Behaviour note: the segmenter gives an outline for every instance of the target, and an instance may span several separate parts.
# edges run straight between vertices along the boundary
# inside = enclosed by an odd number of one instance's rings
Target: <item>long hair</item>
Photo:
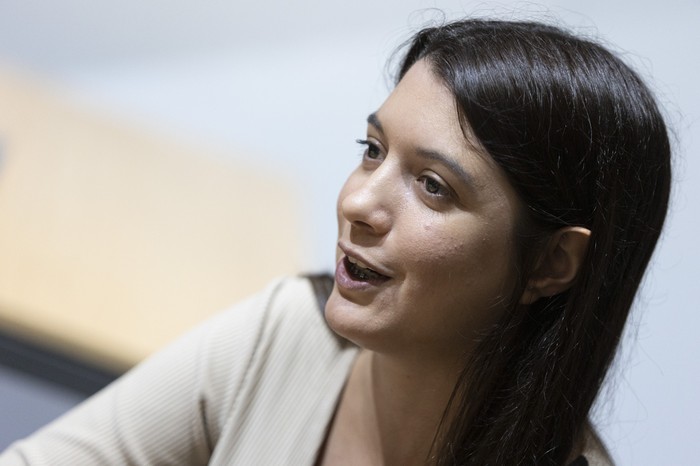
[[[452,91],[465,134],[472,134],[504,172],[528,209],[517,236],[519,267],[523,272],[514,297],[522,293],[538,247],[548,234],[564,226],[584,226],[592,231],[585,260],[572,287],[563,293],[525,306],[514,303],[498,324],[483,337],[467,364],[455,389],[433,449],[437,464],[482,465],[523,464],[563,464],[582,434],[590,410],[616,352],[631,305],[664,223],[670,190],[670,150],[666,127],[651,93],[635,72],[602,46],[550,26],[535,23],[480,20],[465,20],[422,30],[411,41],[398,70],[397,83],[417,60],[427,60],[435,74]]]

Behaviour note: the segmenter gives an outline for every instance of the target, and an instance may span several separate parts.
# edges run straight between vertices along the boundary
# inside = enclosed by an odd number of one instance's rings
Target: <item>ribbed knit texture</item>
[[[261,293],[214,317],[140,365],[99,393],[27,439],[14,444],[0,456],[0,466],[27,465],[77,466],[88,465],[240,465],[244,466],[313,465],[322,446],[339,397],[357,352],[356,348],[341,341],[327,326],[307,279],[289,278],[275,282]],[[588,433],[584,454],[591,466],[610,466],[598,439]]]
[[[312,465],[323,442],[339,396],[357,350],[341,342],[327,327],[307,279],[291,278],[275,282],[264,291],[208,321],[167,348],[147,360],[101,392],[27,439],[16,443],[0,456],[0,465],[230,465]]]

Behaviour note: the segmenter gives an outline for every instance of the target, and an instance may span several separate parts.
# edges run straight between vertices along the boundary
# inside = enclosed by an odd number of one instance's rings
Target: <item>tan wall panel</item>
[[[286,181],[249,166],[238,165],[195,149],[152,135],[80,109],[25,78],[7,71],[0,73],[0,287],[0,325],[92,361],[117,369],[127,368],[214,311],[259,289],[275,275],[298,272],[300,246],[297,195]]]

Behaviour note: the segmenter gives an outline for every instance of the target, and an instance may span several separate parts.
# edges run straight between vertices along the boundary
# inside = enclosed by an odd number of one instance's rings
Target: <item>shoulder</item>
[[[320,304],[312,281],[306,277],[293,276],[281,278],[274,281],[263,291],[260,304],[264,308],[259,316],[258,315],[262,340],[280,339],[289,340],[316,338],[329,338],[334,340],[338,338],[327,326],[324,315],[324,310]]]
[[[223,387],[210,398],[212,408],[205,418],[214,419],[210,431],[218,452],[211,465],[222,461],[226,464],[273,464],[289,453],[289,464],[301,464],[309,461],[291,460],[299,455],[307,459],[313,457],[324,432],[357,350],[342,340],[328,327],[309,279],[293,277],[276,281],[254,299],[257,303],[252,310],[255,316],[255,324],[248,334],[255,336],[245,345],[216,353],[222,355],[240,352],[245,355],[240,363],[232,365],[229,358],[221,357],[208,369],[206,387]],[[233,346],[228,330],[216,328],[221,334],[213,339]],[[224,314],[238,314],[242,310],[237,306]],[[275,445],[275,449],[264,448],[265,445]]]
[[[278,281],[273,285],[275,289],[270,298],[267,311],[268,315],[262,333],[261,344],[265,347],[274,347],[278,350],[271,354],[288,362],[307,351],[309,356],[319,357],[318,350],[322,350],[328,354],[343,350],[348,344],[329,328],[325,319],[322,299],[320,299],[316,281],[307,277],[288,277]]]
[[[247,346],[251,350],[272,339],[289,337],[310,324],[314,329],[328,332],[322,312],[317,303],[309,280],[302,277],[283,277],[274,280],[259,292],[223,311],[204,324],[210,334],[206,341],[216,345],[233,346],[238,352]]]
[[[251,359],[269,358],[278,354],[269,352],[270,348],[293,343],[302,338],[332,338],[331,332],[325,323],[323,312],[319,307],[309,280],[303,277],[284,277],[273,280],[264,289],[220,313],[205,324],[207,336],[201,340],[204,346],[201,350],[206,359],[215,366],[224,365],[230,370],[232,361],[239,360],[246,366]],[[217,375],[231,373],[222,367],[211,367]]]
[[[326,360],[330,363],[348,345],[328,327],[311,282],[307,277],[284,277],[273,281],[264,290],[223,312],[207,324],[209,335],[202,340],[201,356],[206,363],[203,379],[218,385],[232,386],[269,376],[280,371],[309,368],[313,361]]]
[[[136,367],[100,393],[26,440],[17,443],[2,455],[0,463],[9,465],[23,457],[36,464],[130,464],[138,462],[153,464],[204,464],[223,435],[228,424],[243,431],[250,421],[263,422],[287,405],[308,408],[312,403],[300,404],[299,394],[321,375],[332,381],[341,380],[343,366],[338,364],[344,353],[336,349],[336,339],[327,327],[308,280],[301,278],[277,279],[260,292],[209,319]],[[284,391],[286,387],[295,387],[291,394]],[[260,430],[271,430],[268,422]]]

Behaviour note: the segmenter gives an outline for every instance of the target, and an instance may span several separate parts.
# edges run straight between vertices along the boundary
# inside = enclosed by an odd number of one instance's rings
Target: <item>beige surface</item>
[[[41,86],[10,72],[0,71],[0,327],[113,369],[127,368],[214,311],[262,287],[272,276],[297,272],[300,246],[295,194],[289,186],[261,171],[238,166],[77,109]]]

